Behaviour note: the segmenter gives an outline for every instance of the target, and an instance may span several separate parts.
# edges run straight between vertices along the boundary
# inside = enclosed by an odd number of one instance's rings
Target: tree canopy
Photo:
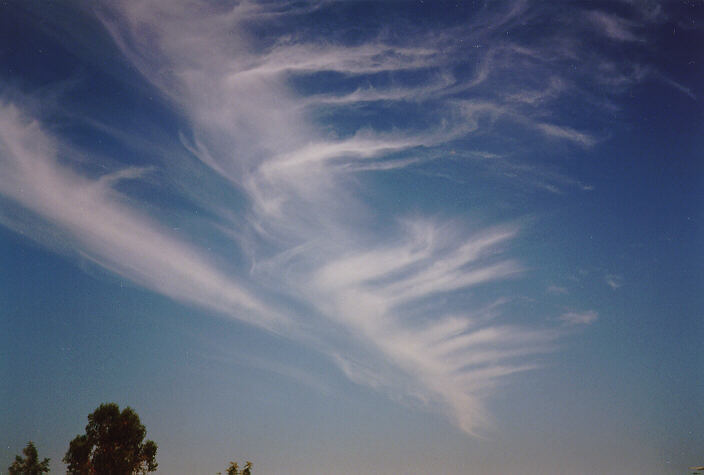
[[[238,462],[230,462],[230,464],[226,471],[226,475],[251,475],[252,466],[253,466],[252,462],[246,461],[244,467],[240,472]]]
[[[18,455],[14,458],[16,459],[8,469],[9,475],[39,475],[49,472],[49,458],[45,458],[40,462],[38,458],[38,452],[33,442],[29,441],[27,445],[22,451],[25,457],[24,459]]]
[[[76,436],[71,442],[63,460],[67,465],[68,474],[79,475],[106,474],[111,475],[144,474],[155,471],[157,467],[156,457],[157,445],[154,441],[144,439],[146,435],[146,429],[141,423],[138,415],[129,406],[121,411],[116,403],[102,404],[89,416],[85,434]]]

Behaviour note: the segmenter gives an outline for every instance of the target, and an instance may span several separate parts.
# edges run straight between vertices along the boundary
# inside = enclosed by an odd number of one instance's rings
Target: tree
[[[226,475],[240,475],[239,471],[239,467],[237,463],[235,462],[230,462],[230,464],[226,471]]]
[[[29,441],[26,447],[23,449],[24,459],[18,455],[15,458],[15,460],[8,470],[9,475],[39,475],[49,472],[49,465],[50,459],[46,457],[43,461],[39,462],[37,449],[32,441]]]
[[[252,462],[247,461],[242,471],[239,470],[239,465],[235,462],[230,462],[230,464],[226,471],[226,475],[251,475],[251,471],[253,466]]]
[[[68,465],[67,472],[73,475],[91,475],[95,474],[118,475],[144,474],[155,471],[157,467],[156,456],[157,444],[150,440],[144,441],[146,429],[141,423],[138,415],[129,407],[121,411],[116,403],[102,404],[89,416],[85,434],[76,436],[71,442],[63,461]]]

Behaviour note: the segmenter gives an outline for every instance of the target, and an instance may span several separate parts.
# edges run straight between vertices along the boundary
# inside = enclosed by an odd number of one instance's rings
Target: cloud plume
[[[598,147],[602,136],[591,124],[561,116],[562,99],[574,99],[596,117],[609,108],[608,98],[649,77],[637,63],[590,52],[568,33],[573,23],[560,16],[539,38],[528,37],[525,24],[543,25],[543,6],[511,1],[479,9],[468,25],[435,31],[391,33],[380,27],[353,41],[334,31],[323,36],[294,22],[310,12],[332,7],[325,2],[298,4],[241,1],[230,5],[183,0],[119,1],[89,7],[124,57],[167,101],[184,125],[172,143],[243,200],[202,198],[203,191],[183,184],[179,198],[196,200],[211,216],[203,226],[246,256],[240,267],[220,265],[227,257],[185,240],[154,217],[139,211],[119,184],[140,180],[155,167],[127,165],[111,173],[91,176],[68,158],[60,140],[11,104],[0,107],[0,194],[59,233],[76,255],[162,294],[316,346],[354,380],[438,411],[467,433],[478,435],[490,424],[489,395],[508,376],[540,367],[540,356],[554,351],[561,332],[521,317],[498,289],[531,273],[512,246],[522,238],[523,227],[515,222],[489,222],[434,212],[432,199],[426,208],[413,203],[413,191],[402,196],[399,183],[388,181],[381,193],[372,186],[381,172],[397,176],[430,162],[483,166],[511,184],[554,194],[581,191],[581,181],[529,160],[556,145],[562,154]],[[595,11],[578,21],[615,41],[641,44],[630,21]],[[596,323],[596,311],[564,313],[558,320],[570,326]],[[37,233],[20,220],[5,215],[4,224]],[[570,73],[579,61],[595,66],[582,74]],[[550,286],[547,293],[568,296],[566,288]],[[606,282],[615,289],[621,282],[608,275]]]

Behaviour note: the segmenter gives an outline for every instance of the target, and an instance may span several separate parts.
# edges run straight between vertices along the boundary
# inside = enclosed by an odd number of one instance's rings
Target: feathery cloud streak
[[[358,172],[394,172],[431,160],[441,160],[460,143],[465,157],[473,154],[500,173],[508,167],[504,154],[519,154],[519,149],[472,150],[474,138],[520,135],[529,149],[551,144],[590,149],[602,139],[583,124],[559,121],[560,101],[570,97],[597,112],[605,106],[589,85],[609,86],[611,95],[646,77],[636,62],[619,67],[613,57],[583,53],[582,46],[566,33],[568,20],[537,38],[527,38],[520,25],[542,22],[540,7],[520,2],[482,8],[461,28],[394,36],[379,28],[356,42],[346,42],[333,34],[320,38],[315,30],[294,27],[295,19],[326,4],[286,8],[286,4],[248,3],[216,7],[193,1],[121,1],[99,8],[96,13],[126,58],[175,105],[191,125],[178,139],[191,153],[247,197],[245,216],[228,213],[229,202],[205,203],[220,220],[215,227],[247,253],[252,267],[233,276],[219,270],[195,249],[168,235],[160,225],[132,210],[111,184],[135,176],[131,169],[93,181],[56,162],[51,144],[36,152],[28,141],[29,135],[46,136],[36,125],[24,125],[15,109],[5,108],[3,167],[12,172],[2,182],[2,193],[70,234],[77,249],[101,265],[157,291],[270,329],[284,324],[313,331],[322,348],[353,379],[398,394],[409,395],[447,414],[462,430],[475,435],[489,423],[485,400],[497,383],[510,374],[536,368],[536,356],[553,350],[560,333],[554,329],[536,329],[501,312],[502,303],[466,305],[467,292],[519,277],[526,271],[510,252],[510,244],[521,237],[518,225],[490,225],[474,228],[457,220],[418,215],[408,209],[381,220]],[[310,329],[303,312],[292,310],[284,317],[263,303],[263,294],[292,299],[334,328],[346,328],[352,341],[327,342],[327,329]],[[519,157],[513,166],[532,186],[553,191],[579,188],[579,181],[546,172]],[[629,23],[593,13],[583,26],[601,25],[606,37],[631,44]],[[578,75],[568,73],[577,58],[600,66]],[[591,324],[589,312],[562,319]],[[389,112],[381,122],[367,108]]]
[[[260,301],[235,280],[222,274],[204,255],[169,234],[163,227],[132,209],[112,186],[118,181],[138,177],[140,173],[133,169],[126,169],[94,179],[79,175],[59,162],[57,155],[59,147],[55,140],[44,132],[37,121],[24,116],[14,105],[3,105],[0,109],[0,162],[3,172],[0,177],[0,193],[28,211],[37,215],[50,224],[66,240],[76,242],[76,250],[84,257],[139,284],[179,300],[197,304],[230,315],[236,314],[239,319],[261,327],[272,329],[284,321],[267,305]],[[22,222],[5,219],[5,224],[24,230]]]
[[[361,348],[357,354],[342,354],[333,349],[329,351],[349,374],[372,386],[394,386],[397,375],[379,373],[377,364],[368,363],[362,373],[357,362],[376,352],[409,378],[405,390],[440,408],[465,431],[476,434],[488,418],[480,396],[502,376],[533,368],[523,357],[547,351],[555,335],[511,325],[496,325],[486,321],[474,321],[470,314],[443,316],[443,308],[431,308],[429,314],[408,318],[408,307],[417,302],[520,275],[519,264],[493,255],[500,245],[516,236],[517,229],[489,229],[473,235],[432,220],[408,220],[391,230],[393,237],[382,238],[369,222],[375,210],[354,196],[344,171],[365,161],[441,146],[477,129],[482,118],[504,116],[554,136],[589,146],[594,141],[585,133],[536,121],[510,104],[443,101],[456,116],[442,118],[434,129],[380,132],[367,127],[345,137],[330,140],[306,111],[317,106],[291,88],[291,77],[331,71],[352,77],[433,68],[449,59],[440,53],[436,43],[426,47],[384,44],[378,39],[356,46],[291,39],[275,39],[256,56],[256,45],[239,29],[260,7],[240,3],[225,15],[199,11],[183,17],[172,12],[190,7],[157,3],[120,3],[117,19],[104,20],[125,53],[153,83],[182,106],[193,125],[194,146],[190,147],[204,162],[244,191],[251,204],[250,222],[256,223],[256,240],[275,242],[278,249],[268,256],[251,240],[240,245],[253,251],[254,275],[299,298],[330,320],[352,330]],[[365,101],[441,100],[456,93],[442,90],[447,81],[434,87],[392,89],[325,98],[317,107],[344,107]],[[467,84],[451,84],[457,92],[480,85],[490,74],[489,61],[483,60],[481,68]],[[235,30],[236,44],[224,42],[224,29],[230,36]],[[145,49],[135,45],[147,46],[152,57],[145,60]]]

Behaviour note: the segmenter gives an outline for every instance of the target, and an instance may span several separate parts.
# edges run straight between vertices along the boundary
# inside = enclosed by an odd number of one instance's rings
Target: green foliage
[[[226,475],[240,475],[238,464],[235,462],[230,462],[230,464],[226,471]]]
[[[20,457],[19,455],[15,457],[15,460],[8,469],[9,475],[39,475],[49,472],[49,458],[45,458],[43,461],[39,462],[37,449],[32,441],[29,441],[27,445],[23,450],[24,458]]]
[[[144,474],[155,471],[157,467],[156,457],[157,445],[152,440],[143,441],[147,432],[136,413],[128,407],[121,411],[116,403],[101,404],[89,417],[85,435],[79,435],[70,442],[70,446],[63,460],[68,466],[68,473],[74,475],[91,475],[96,474],[119,475]]]
[[[247,461],[241,472],[239,469],[239,465],[235,462],[230,462],[230,464],[226,471],[226,475],[251,475],[252,466],[253,466],[252,462]]]

